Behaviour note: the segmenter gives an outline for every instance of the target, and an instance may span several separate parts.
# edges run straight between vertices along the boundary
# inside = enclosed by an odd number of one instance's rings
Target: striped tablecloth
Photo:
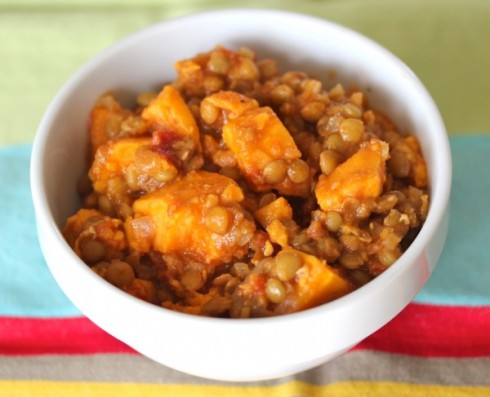
[[[448,240],[440,262],[429,282],[412,303],[391,322],[344,355],[315,369],[286,378],[254,383],[223,383],[188,376],[151,362],[95,326],[68,301],[50,275],[38,246],[28,176],[30,150],[36,127],[47,104],[66,78],[88,58],[120,37],[159,20],[203,9],[241,5],[239,1],[100,0],[76,1],[0,0],[0,392],[3,396],[243,396],[490,396],[490,179],[489,175],[490,143],[490,51],[490,3],[485,1],[385,0],[249,1],[247,5],[287,9],[317,15],[345,24],[370,36],[397,54],[421,77],[439,105],[449,131],[454,162],[454,179]]]

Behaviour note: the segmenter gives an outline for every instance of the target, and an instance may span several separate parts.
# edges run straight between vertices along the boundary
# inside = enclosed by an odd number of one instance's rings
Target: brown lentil
[[[340,256],[341,252],[341,245],[339,241],[331,237],[325,237],[318,240],[317,248],[319,255],[327,260],[327,263],[335,263]]]
[[[274,104],[281,104],[286,102],[292,99],[294,95],[294,90],[288,85],[284,84],[280,84],[280,85],[275,86],[271,92],[271,98]]]
[[[339,231],[342,225],[343,221],[342,215],[339,212],[335,211],[329,211],[326,215],[325,222],[328,230],[331,232],[335,233]]]
[[[392,265],[397,259],[398,257],[394,251],[389,249],[383,249],[383,250],[379,252],[378,257],[380,261],[384,266],[388,267]]]
[[[232,266],[231,271],[230,273],[234,276],[243,279],[248,275],[250,271],[249,266],[247,263],[243,262],[235,262]]]
[[[331,150],[341,153],[345,150],[346,146],[346,145],[339,133],[333,133],[327,137],[324,144],[325,148]]]
[[[262,80],[266,80],[272,78],[278,73],[277,64],[274,60],[269,59],[265,59],[265,60],[258,61],[257,63],[260,73]]]
[[[339,260],[342,266],[350,270],[354,269],[358,269],[362,264],[362,259],[358,253],[354,252],[346,252],[341,255]]]
[[[230,66],[230,61],[228,57],[224,53],[220,51],[214,51],[211,55],[209,60],[207,64],[207,69],[214,73],[221,74],[225,74],[229,72]]]
[[[208,124],[213,124],[218,118],[220,113],[218,108],[212,104],[206,101],[202,101],[200,107],[200,116],[203,121]]]
[[[266,285],[266,295],[269,300],[274,303],[281,303],[285,299],[286,295],[286,290],[283,283],[279,280],[274,278],[268,278]]]
[[[302,265],[302,260],[299,256],[292,252],[281,252],[276,256],[275,260],[276,272],[279,279],[283,281],[288,281],[295,277],[296,273]]]
[[[288,171],[287,164],[282,160],[274,160],[266,165],[264,168],[263,173],[264,178],[267,183],[275,184],[283,181],[286,176]]]
[[[184,287],[185,288],[192,291],[196,291],[200,289],[203,285],[204,281],[199,270],[193,269],[188,269],[182,276],[180,281]]]
[[[310,172],[309,167],[305,161],[299,159],[294,161],[293,161],[289,168],[288,167],[287,173],[290,179],[295,183],[300,183],[304,182],[309,178]]]
[[[101,241],[95,240],[90,239],[82,241],[80,245],[81,253],[82,258],[89,263],[93,263],[97,262],[101,260],[105,257],[107,251],[105,246]]]
[[[311,102],[307,104],[301,109],[301,115],[305,120],[309,122],[316,123],[323,115],[325,111],[325,104],[321,102]]]
[[[410,172],[410,163],[407,157],[404,153],[398,151],[394,151],[390,154],[390,158],[388,161],[388,165],[392,174],[396,177],[400,178],[404,178],[408,176]]]
[[[224,86],[224,81],[218,76],[210,76],[205,79],[204,84],[205,91],[209,93],[217,92],[223,88]]]
[[[336,167],[339,163],[340,161],[340,157],[336,151],[329,149],[321,152],[319,156],[319,163],[322,173],[327,175],[331,173]]]
[[[343,116],[349,118],[360,119],[362,115],[362,111],[359,107],[352,103],[347,103],[342,107],[342,112]]]
[[[205,219],[206,226],[214,233],[224,235],[230,228],[233,221],[232,219],[232,215],[225,207],[216,206],[209,210]]]
[[[359,142],[362,138],[364,133],[364,128],[363,123],[361,120],[350,118],[343,120],[339,127],[340,134],[343,140],[350,143],[355,143]]]
[[[105,277],[107,281],[116,286],[123,289],[129,287],[135,278],[135,274],[133,268],[128,263],[119,260],[115,260],[108,265],[105,273]]]

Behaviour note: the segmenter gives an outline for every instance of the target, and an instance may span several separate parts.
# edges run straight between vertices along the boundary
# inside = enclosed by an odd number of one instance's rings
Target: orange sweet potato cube
[[[269,203],[265,205],[254,212],[254,216],[260,224],[264,227],[266,227],[275,220],[291,220],[293,216],[292,208],[288,201],[284,197],[280,197]]]
[[[129,191],[152,191],[177,176],[178,171],[170,158],[153,150],[151,137],[143,137],[141,138],[127,138],[108,141],[97,150],[92,166],[89,171],[89,176],[92,181],[95,192],[105,195],[108,191],[111,180],[119,179],[124,180]]]
[[[97,148],[109,140],[122,137],[142,135],[146,133],[148,127],[147,123],[131,111],[122,107],[112,94],[105,94],[100,97],[90,113],[89,122],[89,135],[92,155],[96,153]]]
[[[289,235],[288,230],[285,224],[275,218],[274,220],[267,225],[265,229],[269,237],[271,242],[275,243],[281,246],[281,247],[285,247],[289,245]]]
[[[266,230],[272,242],[276,243],[283,247],[288,245],[288,230],[283,221],[292,221],[293,215],[292,208],[287,200],[283,197],[279,197],[270,203],[260,208],[254,212],[254,217]]]
[[[227,119],[232,119],[237,117],[245,112],[245,111],[253,109],[260,107],[259,106],[257,101],[246,96],[233,91],[220,91],[207,97],[203,100],[203,104],[209,104],[216,107],[220,109],[226,113]]]
[[[297,302],[296,310],[304,310],[332,300],[344,295],[352,290],[352,286],[350,282],[341,276],[322,259],[291,248],[284,248],[283,252],[295,252],[302,260],[303,266],[296,272],[296,277],[293,283],[294,294]]]
[[[251,239],[255,230],[255,223],[247,218],[240,203],[244,197],[241,188],[231,179],[220,174],[201,171],[192,171],[182,178],[136,200],[133,206],[134,218],[127,218],[125,226],[130,246],[137,250],[153,249],[166,254],[175,254],[192,259],[211,266],[227,262],[235,258],[239,258],[246,254]],[[143,216],[149,219],[152,230],[138,228],[138,222]]]
[[[177,89],[171,85],[166,85],[158,95],[143,111],[141,117],[150,123],[154,128],[166,131],[170,131],[174,134],[182,138],[191,138],[195,143],[197,148],[200,148],[200,133],[194,117],[184,100]]]
[[[123,176],[125,170],[130,164],[134,162],[135,156],[138,149],[144,146],[148,146],[151,142],[151,138],[146,137],[144,138],[132,138],[117,140],[111,140],[99,148],[89,171],[89,176],[93,183],[94,190],[100,193],[105,192],[107,186],[108,180],[116,176]]]
[[[90,115],[89,130],[90,141],[91,143],[92,155],[96,153],[97,148],[108,140],[106,126],[108,124],[111,117],[111,110],[104,107],[96,106],[92,111]]]
[[[264,178],[264,168],[274,161],[281,160],[287,166],[293,161],[300,158],[301,154],[289,132],[270,107],[262,107],[246,111],[237,117],[229,121],[223,128],[223,140],[235,155],[240,169],[251,188],[256,191],[264,191],[274,188],[284,194],[299,195],[304,194],[302,190],[298,193],[289,179],[285,176],[282,182],[270,183]]]
[[[84,209],[82,208],[76,213],[68,218],[63,231],[63,234],[66,240],[71,247],[74,247],[77,240],[80,234],[84,231],[87,220],[93,217],[102,216],[100,212],[94,209]],[[76,253],[79,254],[79,252]]]
[[[84,260],[91,262],[95,260],[108,260],[120,258],[127,247],[126,238],[123,229],[122,221],[116,218],[109,217],[94,209],[82,209],[75,214],[68,218],[63,231],[63,235],[76,254]],[[86,256],[91,253],[84,249],[93,241],[99,242],[98,255],[96,259],[93,254]]]
[[[345,198],[352,197],[362,201],[369,198],[376,198],[382,193],[383,185],[386,179],[386,175],[385,164],[388,157],[388,144],[379,140],[373,140],[366,146],[362,148],[340,165],[329,175],[320,175],[318,182],[315,188],[315,193],[317,201],[321,209],[326,212],[332,210],[341,211]]]
[[[405,152],[406,153],[411,166],[411,174],[410,176],[413,181],[414,185],[418,188],[423,188],[427,187],[428,183],[428,175],[427,166],[425,161],[422,155],[419,142],[415,136],[409,136],[404,139],[407,149]]]

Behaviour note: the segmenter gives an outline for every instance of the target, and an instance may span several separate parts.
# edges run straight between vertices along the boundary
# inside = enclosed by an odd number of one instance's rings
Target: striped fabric
[[[474,0],[398,0],[306,0],[251,0],[247,4],[300,11],[340,22],[372,37],[401,57],[422,79],[438,103],[449,130],[454,161],[454,177],[449,234],[441,260],[428,283],[411,304],[389,323],[339,358],[304,373],[269,381],[248,383],[225,383],[193,377],[156,364],[98,328],[67,300],[49,273],[38,245],[29,185],[29,158],[34,131],[46,105],[66,78],[85,60],[118,38],[159,20],[207,8],[242,5],[239,0],[114,0],[86,1],[0,0],[0,392],[0,396],[64,396],[195,396],[236,397],[275,396],[407,396],[490,396],[490,210],[490,181],[488,169],[490,154],[490,117],[488,95],[490,91],[490,53],[487,48],[490,41],[490,2]]]

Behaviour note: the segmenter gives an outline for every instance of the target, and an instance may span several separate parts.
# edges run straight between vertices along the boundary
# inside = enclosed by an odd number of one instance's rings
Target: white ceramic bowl
[[[84,65],[62,88],[47,109],[36,136],[32,153],[31,180],[40,243],[50,269],[63,291],[84,314],[103,329],[155,361],[186,373],[214,379],[240,381],[273,378],[309,369],[339,355],[384,325],[405,307],[425,283],[438,261],[447,232],[447,212],[451,178],[451,157],[445,127],[433,100],[416,76],[395,56],[360,34],[321,19],[273,10],[232,9],[204,13],[162,22],[130,36],[107,49]],[[238,320],[206,318],[169,311],[136,299],[114,287],[96,275],[73,253],[59,232],[67,217],[78,209],[79,203],[75,186],[86,165],[84,148],[87,144],[86,122],[89,112],[100,93],[110,90],[129,101],[137,93],[157,86],[176,77],[173,67],[175,61],[212,49],[217,44],[234,47],[245,45],[257,51],[260,56],[268,55],[279,60],[284,70],[293,68],[327,76],[348,85],[353,83],[369,93],[370,104],[388,114],[401,128],[418,135],[430,172],[431,205],[428,218],[415,241],[395,264],[369,284],[333,302],[299,313],[272,318]]]

